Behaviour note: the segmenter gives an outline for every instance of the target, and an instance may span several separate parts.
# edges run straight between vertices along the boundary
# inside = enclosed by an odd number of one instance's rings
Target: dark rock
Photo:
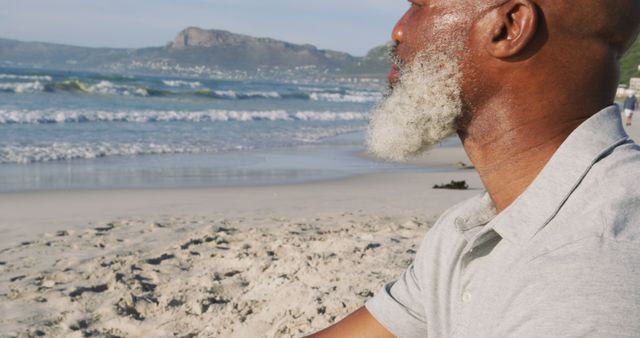
[[[459,190],[467,190],[469,187],[466,181],[456,181],[452,180],[451,183],[438,185],[434,185],[433,189],[440,189]]]

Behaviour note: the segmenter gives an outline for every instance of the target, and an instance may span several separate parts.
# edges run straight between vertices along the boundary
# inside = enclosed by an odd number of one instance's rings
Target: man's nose
[[[392,32],[392,40],[394,43],[398,43],[402,42],[403,37],[404,33],[404,18],[403,16],[396,24]]]

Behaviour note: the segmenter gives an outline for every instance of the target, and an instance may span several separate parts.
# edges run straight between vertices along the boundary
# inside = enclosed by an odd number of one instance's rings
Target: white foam
[[[202,86],[201,82],[195,81],[172,80],[171,80],[162,80],[163,84],[170,87],[185,88],[189,88],[194,89],[199,88]]]
[[[304,121],[348,121],[369,120],[370,115],[369,113],[353,112],[329,112],[331,111],[324,112],[304,111],[300,111],[293,115],[296,119]]]
[[[214,94],[220,97],[222,97],[232,99],[236,99],[237,97],[236,91],[228,90],[226,91],[214,91]]]
[[[109,111],[55,110],[10,110],[0,109],[0,125],[7,124],[32,124],[108,122],[150,123],[155,122],[214,122],[235,121],[244,122],[261,120],[276,121],[291,121],[295,120],[308,121],[367,121],[370,117],[368,113],[358,112],[336,112],[326,111],[322,112],[308,111],[299,111],[290,113],[285,110],[247,111],[221,110],[189,111]]]
[[[298,143],[305,144],[316,144],[320,142],[324,139],[331,138],[336,136],[365,130],[366,127],[362,126],[341,126],[337,127],[317,129],[317,128],[304,127],[300,128],[296,131],[291,134],[286,135],[287,138],[293,140]]]
[[[5,79],[10,80],[18,80],[39,81],[45,81],[49,82],[53,80],[51,76],[45,75],[26,75],[4,74],[0,74],[0,79],[5,80]]]
[[[44,86],[39,80],[34,82],[10,83],[0,83],[0,91],[11,92],[20,94],[23,93],[29,93],[40,92],[44,90]]]
[[[272,91],[270,92],[248,92],[240,94],[240,96],[244,97],[255,98],[269,98],[276,99],[281,98],[281,96],[278,92]]]
[[[149,95],[146,89],[142,87],[136,87],[124,85],[116,85],[109,81],[105,80],[93,85],[88,86],[87,90],[92,93],[106,95],[112,95],[135,96],[147,96]]]
[[[0,147],[0,164],[14,163],[21,164],[79,159],[92,159],[110,156],[130,156],[159,154],[200,152],[202,149],[196,146],[174,145],[168,145],[149,143],[130,143],[120,144],[106,143],[88,144],[55,143],[48,145],[31,145],[27,146],[15,145],[8,145]]]
[[[341,103],[371,103],[378,102],[382,97],[382,93],[366,92],[352,92],[348,91],[346,94],[336,93],[321,93],[315,92],[310,94],[310,99],[314,101],[323,101]]]
[[[256,91],[242,92],[238,92],[231,90],[217,90],[213,91],[214,95],[218,97],[229,99],[259,98],[276,99],[281,98],[281,94],[275,91],[264,92]]]
[[[111,143],[107,142],[93,143],[72,143],[62,142],[50,144],[24,145],[11,144],[7,145],[0,145],[0,164],[25,164],[45,162],[84,159],[92,159],[116,156],[132,156],[191,153],[212,153],[228,151],[237,151],[248,150],[263,147],[265,143],[275,140],[285,140],[284,145],[276,141],[275,144],[291,146],[295,145],[316,144],[327,138],[334,137],[338,135],[364,130],[366,126],[337,126],[329,128],[321,128],[305,126],[284,131],[272,131],[261,136],[267,139],[262,141],[258,140],[254,145],[243,145],[228,141],[217,144],[206,143],[206,145],[192,144],[129,143]]]

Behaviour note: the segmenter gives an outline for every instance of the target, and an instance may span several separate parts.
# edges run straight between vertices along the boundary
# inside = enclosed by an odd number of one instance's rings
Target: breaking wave
[[[74,79],[58,82],[41,80],[28,82],[0,82],[0,91],[19,94],[41,92],[63,92],[79,94],[113,95],[120,96],[155,97],[172,95],[179,96],[194,96],[224,100],[241,100],[264,99],[279,100],[283,99],[319,101],[341,103],[374,103],[380,100],[384,94],[377,92],[354,91],[348,90],[286,91],[282,92],[274,91],[250,91],[199,89],[203,87],[203,83],[177,80],[162,80],[163,84],[176,90],[169,90],[157,89],[135,84],[118,84],[104,79],[96,83],[89,83]],[[26,80],[26,75],[22,78],[14,80]]]
[[[244,92],[239,92],[231,90],[215,90],[206,89],[195,92],[195,95],[206,97],[221,99],[239,100],[246,99],[257,99],[261,98],[266,99],[278,99],[283,98],[281,94],[275,91],[265,92],[254,91]]]
[[[41,92],[45,90],[45,86],[40,81],[28,82],[4,83],[0,83],[0,92],[9,92],[23,94],[21,93],[26,93]]]
[[[0,80],[17,80],[38,81],[53,81],[52,77],[48,75],[25,75],[5,74],[0,74]]]
[[[48,124],[71,123],[114,122],[146,123],[161,122],[214,122],[237,121],[241,122],[256,121],[365,121],[370,118],[369,113],[359,112],[303,111],[289,112],[285,110],[251,111],[216,110],[194,111],[124,111],[120,112],[106,111],[64,111],[54,110],[50,111],[28,110],[0,110],[0,125],[15,124]]]
[[[150,96],[149,90],[142,86],[137,86],[117,84],[106,80],[103,80],[95,84],[89,84],[76,80],[67,80],[62,82],[57,82],[47,83],[44,87],[44,91],[51,92],[61,91],[72,92],[86,93],[106,95],[139,96]]]
[[[20,145],[16,144],[0,145],[0,164],[24,164],[84,159],[93,159],[116,156],[133,156],[194,153],[213,153],[229,151],[242,151],[255,149],[261,147],[254,145],[243,145],[223,143],[218,145],[209,143],[205,146],[192,144],[169,144],[136,142],[132,143],[112,143],[108,142],[90,143],[80,143],[58,142],[53,144]],[[340,126],[329,128],[302,128],[298,130],[272,133],[265,136],[270,139],[275,138],[287,141],[284,145],[300,145],[317,143],[323,139],[343,134],[364,130],[365,126]]]
[[[314,92],[310,94],[310,99],[314,101],[323,101],[345,103],[371,103],[379,101],[383,96],[383,94],[378,92],[365,92],[347,91],[344,93],[338,93]]]
[[[120,144],[106,143],[90,144],[54,143],[47,145],[30,145],[26,146],[18,145],[8,145],[0,147],[0,164],[16,163],[17,164],[24,164],[55,161],[81,159],[92,159],[110,156],[129,156],[178,153],[191,153],[203,150],[194,146],[184,146],[168,145],[149,143],[132,143]]]
[[[195,81],[172,80],[162,80],[162,83],[167,86],[171,87],[184,88],[188,88],[195,89],[203,86],[202,85],[201,82]]]

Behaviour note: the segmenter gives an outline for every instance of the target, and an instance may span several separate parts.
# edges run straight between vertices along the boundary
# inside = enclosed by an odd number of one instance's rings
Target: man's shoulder
[[[628,143],[617,148],[605,158],[597,163],[593,167],[576,189],[567,199],[553,218],[540,234],[540,240],[545,241],[547,250],[551,250],[555,247],[560,247],[579,241],[598,238],[615,241],[640,243],[640,180],[635,178],[634,174],[640,172],[640,146],[634,143]],[[640,253],[640,245],[637,250]]]
[[[604,159],[594,165],[591,175],[584,180],[590,184],[580,198],[584,201],[584,210],[597,211],[603,224],[604,235],[608,233],[615,237],[619,237],[623,230],[632,230],[640,235],[640,181],[635,177],[635,173],[640,173],[640,145],[630,141],[616,149]],[[635,236],[629,239],[640,240],[640,236]]]

